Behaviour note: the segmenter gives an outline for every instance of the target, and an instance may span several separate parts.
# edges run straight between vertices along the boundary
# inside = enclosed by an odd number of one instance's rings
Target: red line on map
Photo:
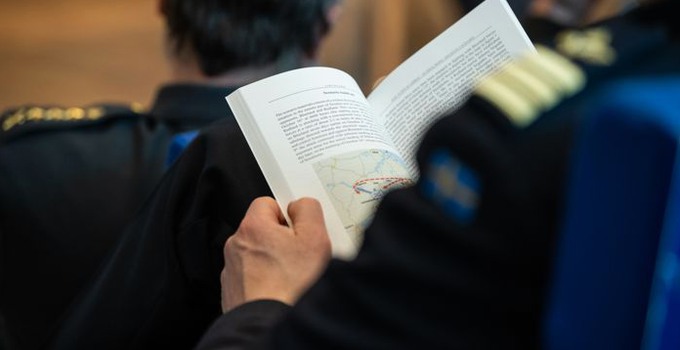
[[[374,181],[391,181],[382,187],[382,189],[387,189],[397,184],[413,182],[409,178],[393,177],[377,177],[375,178],[362,179],[355,182],[353,186],[354,192],[358,194],[361,192],[357,188],[358,186]]]

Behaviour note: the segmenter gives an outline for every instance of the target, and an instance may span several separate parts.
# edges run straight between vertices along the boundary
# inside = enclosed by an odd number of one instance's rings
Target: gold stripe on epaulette
[[[563,56],[552,50],[542,46],[537,46],[538,59],[535,62],[537,67],[542,67],[544,73],[554,78],[558,86],[562,92],[570,95],[582,89],[586,81],[586,77],[582,70],[575,64]]]
[[[541,79],[531,74],[520,66],[520,65],[511,63],[499,73],[498,78],[502,80],[508,85],[514,87],[521,94],[530,99],[532,104],[537,105],[537,107],[552,105],[558,97],[558,95],[550,85]]]
[[[505,66],[498,72],[481,81],[475,89],[475,94],[488,101],[494,105],[505,114],[512,123],[519,127],[524,127],[532,123],[540,113],[552,108],[563,99],[582,89],[585,84],[585,75],[575,64],[551,50],[541,47],[537,47],[537,53],[522,58]]]
[[[583,30],[570,30],[562,32],[556,36],[556,48],[562,53],[574,59],[577,59],[595,65],[610,65],[616,60],[617,54],[611,44],[612,40],[612,36],[608,29],[600,27]]]
[[[2,123],[2,130],[6,132],[17,126],[30,122],[51,121],[66,121],[93,120],[99,119],[106,113],[103,107],[90,107],[86,109],[76,107],[64,108],[53,107],[49,108],[32,107],[30,108],[20,108],[9,116],[4,119]]]
[[[535,106],[525,99],[512,88],[503,83],[500,80],[492,78],[483,79],[478,85],[476,89],[476,94],[488,100],[494,104],[501,110],[506,113],[513,123],[523,125],[531,121],[534,115]]]

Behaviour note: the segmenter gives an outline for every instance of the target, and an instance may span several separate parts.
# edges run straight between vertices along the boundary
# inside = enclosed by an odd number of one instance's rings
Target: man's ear
[[[333,5],[327,10],[326,17],[327,22],[329,25],[329,29],[333,28],[333,27],[337,22],[342,12],[342,5],[338,2]]]

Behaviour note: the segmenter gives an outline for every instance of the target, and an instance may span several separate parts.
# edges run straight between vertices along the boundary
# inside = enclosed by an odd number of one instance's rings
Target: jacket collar
[[[233,114],[224,98],[239,87],[221,87],[197,84],[170,84],[161,87],[158,91],[152,107],[149,113],[153,118],[181,126],[190,127],[195,124],[204,124],[224,118],[233,118]]]

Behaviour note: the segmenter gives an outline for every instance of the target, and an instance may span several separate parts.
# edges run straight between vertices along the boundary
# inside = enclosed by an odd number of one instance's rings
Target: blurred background
[[[24,0],[20,1],[0,0],[0,110],[23,104],[55,104],[65,106],[104,102],[137,102],[147,106],[152,102],[156,87],[163,82],[167,74],[162,45],[162,25],[155,0]],[[344,0],[343,12],[333,33],[321,50],[321,64],[340,68],[354,76],[367,93],[377,78],[386,74],[411,54],[459,18],[461,11],[456,0]]]
[[[104,101],[136,101],[147,103],[153,93],[153,87],[166,75],[161,46],[161,19],[156,13],[154,0],[100,0],[96,1],[78,0],[32,0],[16,1],[0,0],[0,108],[26,103],[74,105]]]

